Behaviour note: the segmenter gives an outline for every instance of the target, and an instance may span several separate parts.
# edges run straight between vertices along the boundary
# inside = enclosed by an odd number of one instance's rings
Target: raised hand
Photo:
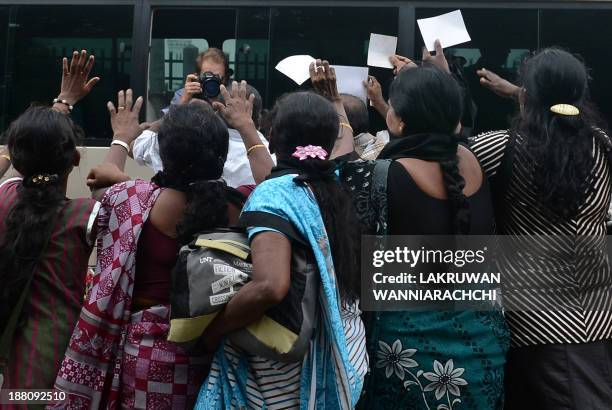
[[[110,113],[111,126],[114,134],[114,138],[129,144],[140,134],[141,130],[139,122],[139,114],[143,101],[142,97],[138,97],[133,104],[133,91],[129,88],[126,92],[122,90],[118,92],[118,104],[116,109],[112,102],[108,101],[107,106]]]
[[[368,80],[363,82],[364,87],[366,88],[368,99],[370,99],[373,105],[380,103],[384,103],[384,99],[381,86],[377,79],[373,76],[369,75]]]
[[[228,91],[224,85],[220,85],[220,90],[224,103],[213,101],[213,107],[216,111],[220,112],[230,127],[239,130],[249,127],[254,126],[252,118],[254,94],[247,95],[247,83],[243,80],[239,85],[235,80],[232,84],[231,91]]]
[[[61,88],[58,99],[67,101],[69,105],[74,105],[88,94],[100,79],[99,77],[88,78],[94,64],[94,56],[90,55],[88,59],[86,49],[80,52],[74,51],[69,66],[67,58],[63,58],[62,65],[62,77]]]
[[[432,56],[425,46],[423,49],[422,60],[425,63],[429,63],[435,66],[448,73],[450,73],[448,62],[445,56],[439,39],[436,39],[434,43],[435,55]]]
[[[507,98],[517,98],[521,87],[519,87],[506,80],[495,73],[484,68],[483,68],[476,71],[476,72],[480,79],[480,84],[493,92],[498,95]]]
[[[394,75],[397,75],[403,68],[408,67],[417,67],[417,66],[413,61],[406,57],[398,55],[393,55],[389,57],[389,60],[394,67],[393,72]]]
[[[336,82],[336,76],[334,68],[330,66],[328,61],[317,59],[315,62],[311,63],[309,68],[311,81],[314,89],[320,95],[327,98],[332,101],[335,101],[339,99],[339,95]]]

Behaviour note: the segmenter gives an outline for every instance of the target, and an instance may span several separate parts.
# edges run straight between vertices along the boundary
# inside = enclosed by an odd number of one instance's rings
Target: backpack
[[[195,348],[201,335],[215,317],[241,288],[251,280],[252,267],[248,237],[244,229],[218,229],[200,234],[192,243],[181,248],[178,260],[172,275],[171,316],[168,340],[178,344],[188,351]],[[314,255],[309,247],[298,243],[292,243],[291,280],[289,292],[280,304],[268,310],[262,318],[244,328],[229,334],[228,338],[233,344],[249,353],[280,362],[296,362],[302,360],[308,349],[316,321],[319,286],[319,272]]]

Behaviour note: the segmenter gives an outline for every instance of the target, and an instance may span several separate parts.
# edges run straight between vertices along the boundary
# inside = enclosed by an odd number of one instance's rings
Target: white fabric
[[[229,140],[228,155],[224,167],[222,177],[230,187],[237,187],[243,185],[255,185],[247,155],[246,148],[238,130],[229,128]],[[159,153],[159,147],[156,133],[146,129],[134,142],[132,151],[134,158],[139,164],[150,167],[156,172],[161,171],[163,167]],[[268,143],[261,133],[258,132],[259,137],[263,144],[268,148]],[[274,156],[272,156],[273,161],[275,162]]]
[[[377,132],[376,136],[378,138],[376,139],[380,139],[386,143],[389,143],[390,139],[390,136],[388,130],[384,130]]]

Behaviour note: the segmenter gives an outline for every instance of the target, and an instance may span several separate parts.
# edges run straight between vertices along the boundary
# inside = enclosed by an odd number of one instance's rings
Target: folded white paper
[[[339,93],[352,95],[359,98],[366,104],[367,99],[367,92],[363,82],[368,80],[368,67],[348,66],[332,65],[335,71],[337,88]]]
[[[418,25],[424,41],[425,45],[429,51],[435,51],[434,43],[436,39],[440,40],[441,44],[444,48],[470,41],[471,39],[467,31],[460,9],[455,11],[434,17],[417,20]]]
[[[309,55],[294,55],[284,59],[277,64],[275,68],[282,73],[291,79],[299,85],[303,84],[310,77],[309,68],[310,64],[316,60]]]
[[[397,37],[371,33],[369,42],[367,64],[369,66],[388,68],[393,68],[393,67],[388,58],[396,53],[397,43]]]

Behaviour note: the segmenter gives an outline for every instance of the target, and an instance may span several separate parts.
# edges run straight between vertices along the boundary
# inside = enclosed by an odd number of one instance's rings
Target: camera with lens
[[[217,97],[220,93],[220,87],[222,83],[221,77],[211,72],[204,72],[199,75],[198,80],[201,86],[202,90],[201,96],[206,99],[213,98]]]

